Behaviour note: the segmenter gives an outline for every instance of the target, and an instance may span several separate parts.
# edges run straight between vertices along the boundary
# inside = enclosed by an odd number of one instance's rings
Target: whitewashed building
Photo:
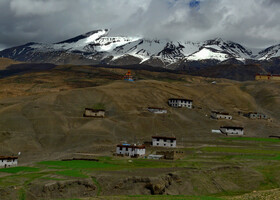
[[[148,107],[148,111],[156,114],[166,114],[167,112],[167,110],[162,108],[150,107]]]
[[[165,147],[176,147],[176,137],[171,137],[157,136],[153,136],[152,139],[152,146]]]
[[[214,111],[212,111],[211,114],[211,118],[216,119],[225,119],[232,120],[232,116],[230,115],[229,114],[229,113]]]
[[[17,166],[18,162],[18,157],[12,156],[0,156],[0,168],[4,168],[13,167]]]
[[[116,150],[116,154],[119,155],[133,157],[137,157],[144,156],[145,154],[145,146],[143,145],[138,145],[132,144],[134,145],[128,144],[119,144],[121,145],[117,145]]]
[[[182,99],[172,98],[168,100],[168,104],[169,106],[178,108],[185,107],[191,109],[192,109],[193,104],[193,100],[186,99]]]
[[[105,117],[105,110],[101,109],[97,109],[85,108],[84,117],[101,117],[101,118]]]
[[[244,135],[244,128],[242,127],[226,126],[222,126],[221,128],[220,126],[220,130],[223,134],[230,135]]]

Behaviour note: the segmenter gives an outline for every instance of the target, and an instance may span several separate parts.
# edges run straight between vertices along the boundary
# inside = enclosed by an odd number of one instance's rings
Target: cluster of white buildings
[[[18,162],[18,157],[14,156],[0,156],[0,168],[4,168],[13,167],[17,166]]]
[[[146,151],[146,147],[143,145],[132,144],[128,144],[124,143],[126,144],[121,144],[117,145],[116,150],[116,155],[123,156],[136,157],[140,157],[145,155]],[[176,137],[155,136],[154,136],[153,135],[151,145],[154,147],[176,147]]]

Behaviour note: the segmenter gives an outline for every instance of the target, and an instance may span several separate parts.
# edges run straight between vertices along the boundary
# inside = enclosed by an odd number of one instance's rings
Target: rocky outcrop
[[[163,176],[157,177],[133,177],[127,178],[121,181],[115,185],[113,189],[116,190],[125,190],[127,191],[128,189],[132,191],[138,190],[141,191],[141,194],[149,194],[156,195],[167,194],[167,189],[171,186],[175,184],[177,184],[181,182],[181,180],[178,175],[171,173],[168,174]],[[132,186],[136,188],[131,188]]]
[[[87,197],[91,197],[96,195],[97,191],[96,187],[90,179],[86,179],[82,180],[76,180],[58,181],[43,183],[34,183],[30,185],[28,193],[37,199],[47,199],[60,198]]]

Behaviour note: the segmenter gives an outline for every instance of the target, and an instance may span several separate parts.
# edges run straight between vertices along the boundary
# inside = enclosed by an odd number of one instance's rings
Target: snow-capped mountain
[[[85,63],[89,64],[104,63],[111,64],[123,60],[122,64],[131,64],[130,60],[133,60],[133,63],[151,63],[155,60],[160,61],[160,65],[165,67],[175,63],[200,62],[209,60],[213,63],[231,62],[234,60],[237,62],[244,63],[248,60],[262,61],[280,56],[280,44],[268,48],[261,51],[254,55],[251,50],[231,41],[225,41],[220,38],[209,40],[202,42],[178,41],[170,40],[148,39],[138,37],[108,36],[109,30],[107,29],[93,31],[61,42],[52,44],[34,43],[30,43],[20,46],[7,49],[0,52],[0,56],[22,61],[41,62],[49,62],[58,64],[65,63]]]
[[[266,60],[270,59],[274,57],[280,57],[280,44],[277,45],[276,45],[266,48],[266,49],[259,52],[258,57],[259,60]]]

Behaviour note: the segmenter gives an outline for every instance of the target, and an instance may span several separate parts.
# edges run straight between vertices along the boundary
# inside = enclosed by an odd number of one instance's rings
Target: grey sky
[[[58,42],[89,31],[104,28],[111,28],[111,35],[140,36],[151,38],[179,40],[201,41],[218,37],[238,42],[245,46],[254,47],[266,47],[270,45],[280,43],[280,0],[196,0],[197,6],[190,6],[190,1],[195,2],[195,0],[0,0],[0,49],[23,44],[31,41],[40,42]]]

